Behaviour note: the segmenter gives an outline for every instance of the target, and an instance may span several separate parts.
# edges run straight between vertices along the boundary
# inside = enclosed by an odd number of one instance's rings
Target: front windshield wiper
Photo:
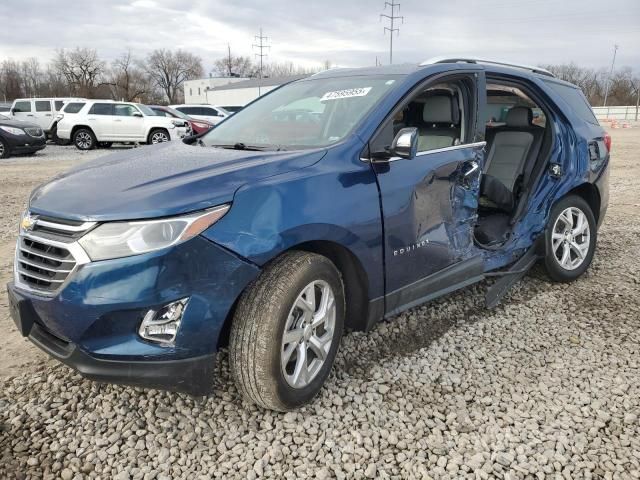
[[[212,147],[230,149],[238,150],[257,151],[275,150],[277,151],[285,149],[276,145],[271,146],[266,146],[248,145],[242,142],[238,142],[233,144],[215,144],[211,145]]]

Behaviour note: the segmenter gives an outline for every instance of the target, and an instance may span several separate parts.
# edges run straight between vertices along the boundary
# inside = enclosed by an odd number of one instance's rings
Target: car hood
[[[325,155],[325,150],[286,152],[261,152],[193,146],[175,141],[120,152],[88,162],[61,175],[37,188],[31,195],[29,208],[32,213],[73,220],[97,221],[142,219],[174,215],[203,209],[231,201],[236,190],[242,185],[263,178],[310,166],[320,160]]]
[[[36,123],[18,120],[12,118],[2,119],[0,117],[0,126],[6,126],[18,128],[29,128],[27,127],[36,128],[41,128]]]

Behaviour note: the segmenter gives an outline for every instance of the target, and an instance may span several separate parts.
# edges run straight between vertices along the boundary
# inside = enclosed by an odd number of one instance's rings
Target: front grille
[[[32,215],[28,213],[23,218],[23,223],[27,220],[28,228],[22,231],[17,243],[15,262],[15,282],[21,287],[33,290],[44,295],[53,295],[61,288],[77,266],[88,262],[89,258],[76,240],[95,226],[95,222],[87,222],[58,219],[45,216]]]
[[[28,127],[24,129],[27,134],[34,137],[39,137],[43,136],[43,131],[41,128],[37,127]]]
[[[76,265],[76,260],[68,249],[50,244],[44,239],[35,239],[27,237],[20,237],[16,255],[16,264],[17,274],[23,283],[37,290],[45,292],[54,292],[62,285]]]

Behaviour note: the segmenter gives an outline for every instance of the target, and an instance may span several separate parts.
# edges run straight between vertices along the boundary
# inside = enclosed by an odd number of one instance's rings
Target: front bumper
[[[11,154],[23,154],[36,152],[46,147],[46,136],[34,137],[26,134],[22,135],[13,135],[7,134],[3,136],[8,146]]]
[[[12,317],[23,335],[48,354],[75,369],[88,378],[100,381],[180,391],[196,395],[205,394],[211,390],[215,357],[219,338],[235,301],[246,286],[258,273],[258,268],[202,237],[196,238],[168,250],[130,257],[81,265],[61,290],[53,297],[45,297],[10,283],[8,289]],[[137,332],[144,313],[179,299],[189,298],[175,342],[168,347],[142,339]]]

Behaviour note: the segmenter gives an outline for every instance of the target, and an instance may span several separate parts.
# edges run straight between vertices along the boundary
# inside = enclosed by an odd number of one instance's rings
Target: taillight
[[[607,152],[611,152],[612,143],[612,139],[609,133],[605,133],[604,136],[604,142],[607,148]]]

